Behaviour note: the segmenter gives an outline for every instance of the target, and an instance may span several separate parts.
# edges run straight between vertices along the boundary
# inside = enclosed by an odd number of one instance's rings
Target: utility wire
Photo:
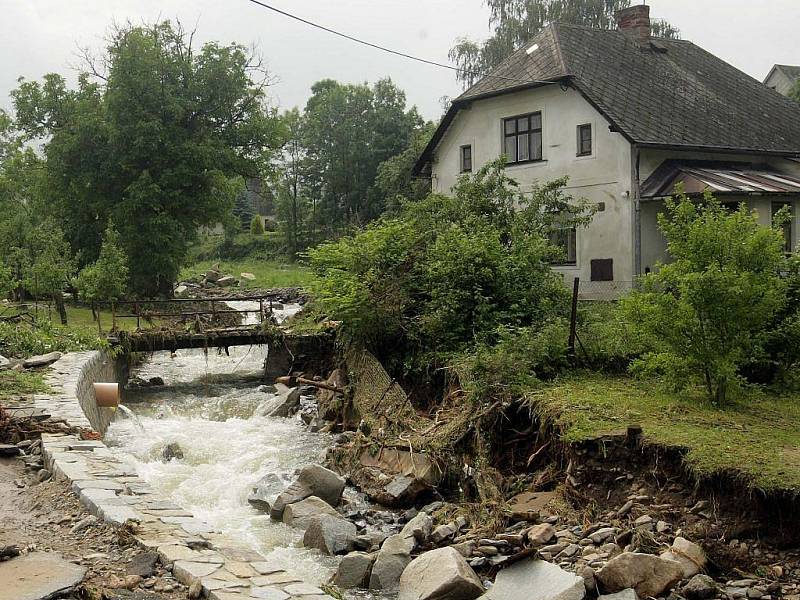
[[[554,81],[535,80],[531,79],[527,80],[513,78],[497,75],[486,75],[479,72],[469,70],[415,56],[366,41],[303,18],[270,5],[260,0],[246,0],[256,5],[307,25],[360,44],[401,57],[433,66],[447,69],[461,73],[483,77],[489,77],[526,84],[531,83],[550,84],[554,84]]]

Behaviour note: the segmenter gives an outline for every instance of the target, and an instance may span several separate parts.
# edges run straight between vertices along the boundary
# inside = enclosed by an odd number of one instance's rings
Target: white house
[[[765,85],[783,95],[787,96],[797,81],[800,80],[800,66],[775,64],[770,71],[764,80]]]
[[[783,204],[791,204],[795,216],[787,232],[787,244],[797,245],[800,228],[800,211],[793,206],[800,201],[800,106],[688,41],[651,38],[648,6],[635,6],[620,12],[616,32],[562,24],[550,25],[454,101],[416,165],[415,174],[430,177],[433,191],[448,193],[461,173],[475,170],[504,153],[508,157],[508,173],[524,190],[534,184],[569,175],[568,192],[597,204],[598,210],[589,226],[565,236],[567,262],[554,266],[570,283],[576,275],[584,282],[603,282],[607,288],[627,288],[637,276],[665,259],[665,242],[657,227],[656,216],[677,182],[682,180],[688,193],[701,193],[708,186],[726,203],[748,202],[766,225]]]

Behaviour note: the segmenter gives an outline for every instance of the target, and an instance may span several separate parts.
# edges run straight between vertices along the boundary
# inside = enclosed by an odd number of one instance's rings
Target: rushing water
[[[269,520],[268,516],[250,507],[246,500],[253,483],[268,474],[278,475],[273,492],[275,496],[294,479],[295,470],[311,462],[317,462],[331,441],[327,435],[308,432],[300,420],[258,416],[257,408],[271,397],[258,380],[266,353],[265,347],[231,347],[229,355],[210,350],[207,356],[200,350],[180,350],[173,358],[168,351],[155,353],[130,374],[143,379],[162,377],[166,386],[127,391],[126,399],[136,418],[118,418],[109,429],[105,437],[114,451],[133,464],[141,477],[176,503],[210,524],[236,543],[256,549],[310,583],[322,583],[328,580],[337,561],[298,546],[303,532]],[[178,443],[184,454],[183,460],[163,461],[162,454],[166,444]],[[236,308],[258,309],[258,303],[242,304]],[[289,305],[284,313],[297,311]]]

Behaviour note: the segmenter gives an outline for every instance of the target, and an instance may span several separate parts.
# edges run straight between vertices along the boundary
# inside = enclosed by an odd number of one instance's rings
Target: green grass
[[[309,269],[297,263],[281,263],[251,258],[246,258],[238,260],[207,260],[199,262],[181,272],[180,279],[185,279],[202,275],[217,264],[222,273],[235,276],[241,280],[241,287],[249,288],[302,287],[311,281],[312,275]],[[252,281],[239,278],[241,272],[250,272],[257,278]]]
[[[0,403],[7,398],[23,395],[37,393],[43,393],[48,390],[47,386],[44,382],[42,374],[34,371],[24,371],[20,372],[9,370],[0,371]]]
[[[646,442],[667,447],[686,448],[685,462],[699,477],[712,476],[725,473],[737,475],[752,487],[767,491],[786,490],[800,492],[800,397],[789,395],[777,396],[754,390],[743,391],[740,397],[724,408],[715,407],[707,401],[701,393],[672,393],[652,382],[638,381],[623,376],[615,377],[592,374],[579,374],[558,381],[542,390],[530,393],[528,398],[538,412],[553,421],[563,434],[566,441],[578,442],[625,429],[629,425],[641,425]]]

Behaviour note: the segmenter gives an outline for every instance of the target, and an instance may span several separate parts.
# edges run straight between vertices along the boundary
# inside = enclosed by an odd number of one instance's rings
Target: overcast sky
[[[112,21],[178,18],[189,27],[197,25],[197,40],[256,44],[277,80],[271,91],[275,103],[284,108],[305,104],[311,84],[324,77],[351,82],[373,81],[389,75],[406,92],[410,103],[416,104],[428,119],[440,116],[440,97],[457,95],[461,91],[452,72],[413,62],[364,47],[311,28],[241,0],[0,0],[0,106],[9,108],[8,92],[15,87],[18,76],[34,79],[53,71],[74,75],[76,45],[102,48],[104,35]],[[488,10],[477,0],[270,0],[273,5],[366,40],[440,62],[447,62],[447,51],[457,37],[466,35],[478,39],[488,36]],[[665,18],[681,29],[682,35],[760,80],[774,63],[800,64],[800,0],[649,0],[653,16]]]

